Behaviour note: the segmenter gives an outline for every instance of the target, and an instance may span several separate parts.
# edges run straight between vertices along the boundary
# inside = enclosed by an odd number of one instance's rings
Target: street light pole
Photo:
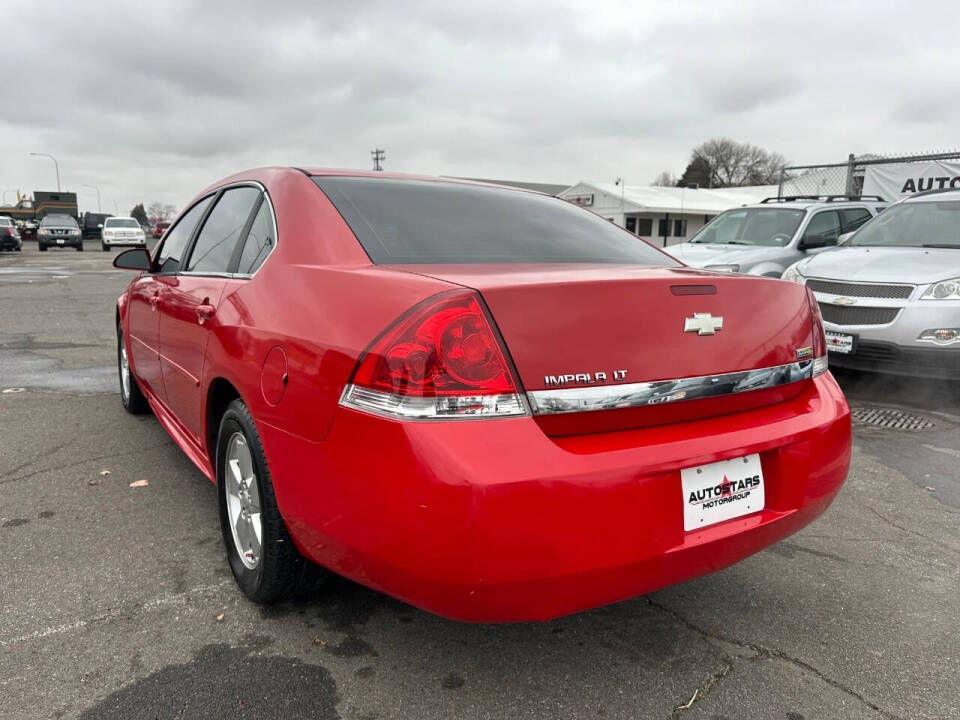
[[[94,189],[96,190],[98,201],[98,213],[102,213],[101,199],[99,187],[90,185],[84,185],[83,187]]]
[[[41,156],[46,157],[50,159],[54,162],[57,180],[57,191],[60,192],[61,190],[60,179],[59,166],[57,161],[55,157],[49,154],[45,153],[30,152],[29,154],[32,156]]]

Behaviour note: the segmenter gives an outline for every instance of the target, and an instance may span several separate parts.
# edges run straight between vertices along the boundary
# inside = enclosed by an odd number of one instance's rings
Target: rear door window
[[[275,244],[273,219],[268,202],[263,198],[244,241],[237,269],[239,274],[253,274],[262,264]]]
[[[212,199],[211,195],[198,203],[189,210],[166,235],[155,260],[156,271],[160,273],[175,273],[179,271],[183,253],[198,223]]]
[[[230,262],[242,232],[246,226],[252,209],[260,194],[260,189],[252,187],[239,187],[226,190],[209,214],[200,231],[188,260],[186,270],[190,272],[207,273],[228,272]]]

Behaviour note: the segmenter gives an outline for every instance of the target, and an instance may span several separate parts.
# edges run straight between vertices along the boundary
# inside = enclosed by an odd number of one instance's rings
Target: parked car
[[[788,266],[806,256],[835,246],[840,235],[855,230],[883,210],[887,203],[879,196],[791,196],[779,198],[768,198],[759,204],[732,209],[722,213],[701,229],[689,242],[668,247],[667,251],[688,266],[779,278]]]
[[[169,227],[171,223],[163,221],[155,223],[153,229],[153,237],[158,238],[162,237],[164,233]]]
[[[22,243],[20,233],[14,220],[7,216],[0,216],[0,250],[11,250],[20,251],[22,247]]]
[[[145,234],[137,220],[131,217],[115,217],[111,216],[105,220],[101,237],[101,250],[106,251],[113,246],[145,246]]]
[[[218,488],[219,516],[229,565],[244,594],[256,602],[272,602],[294,587],[322,576],[316,564],[435,613],[464,620],[503,621],[545,619],[628,598],[727,566],[800,529],[826,510],[846,477],[850,455],[850,416],[843,394],[826,369],[826,351],[818,309],[809,290],[783,281],[688,269],[616,225],[565,201],[536,193],[448,179],[276,168],[243,172],[204,190],[185,209],[150,256],[143,248],[117,255],[114,266],[138,271],[116,306],[121,403],[130,413],[151,409],[179,446]]]
[[[845,239],[838,250],[801,261],[788,268],[783,278],[804,284],[815,293],[824,319],[831,365],[860,370],[871,370],[904,375],[960,379],[960,190],[922,193],[901,201]]]
[[[42,252],[47,251],[49,247],[73,247],[78,251],[83,251],[83,240],[81,231],[76,221],[72,216],[57,214],[48,214],[40,221],[37,233],[38,249]]]
[[[83,216],[80,225],[82,233],[84,239],[91,238],[101,239],[101,233],[107,219],[113,216],[105,213],[96,213],[86,212]]]

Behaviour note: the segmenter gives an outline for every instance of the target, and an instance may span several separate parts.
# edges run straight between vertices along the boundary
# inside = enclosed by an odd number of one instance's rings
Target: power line
[[[383,169],[381,161],[385,159],[385,150],[378,148],[370,152],[374,162],[373,167],[373,171],[382,171]]]

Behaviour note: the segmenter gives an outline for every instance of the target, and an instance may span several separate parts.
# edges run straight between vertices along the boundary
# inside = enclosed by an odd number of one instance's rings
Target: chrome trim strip
[[[606,386],[578,387],[559,389],[528,391],[527,396],[534,415],[558,414],[638,407],[720,396],[767,388],[777,387],[813,377],[815,360],[809,359],[778,366],[715,375]]]

